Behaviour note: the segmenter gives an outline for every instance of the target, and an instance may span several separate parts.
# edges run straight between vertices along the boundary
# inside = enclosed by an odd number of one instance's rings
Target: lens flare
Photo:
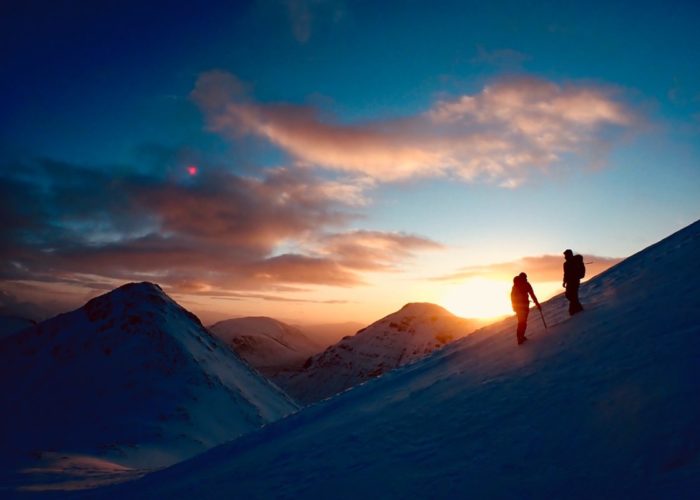
[[[190,165],[188,166],[187,167],[187,171],[190,176],[194,176],[197,175],[198,171],[198,167],[194,165]]]

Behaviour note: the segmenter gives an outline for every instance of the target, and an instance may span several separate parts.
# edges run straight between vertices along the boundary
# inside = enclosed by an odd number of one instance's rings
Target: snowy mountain
[[[321,345],[325,348],[340,341],[343,337],[353,335],[360,329],[366,325],[362,323],[350,321],[346,322],[334,323],[310,324],[293,325],[302,330],[309,338]]]
[[[35,321],[29,319],[16,316],[1,315],[0,318],[0,339],[14,334],[20,331],[35,325]]]
[[[94,457],[125,467],[158,467],[178,461],[280,418],[296,410],[296,406],[285,394],[238,359],[223,343],[212,337],[195,316],[178,305],[157,286],[149,283],[131,283],[94,299],[75,311],[60,315],[0,341],[0,391],[3,409],[0,442],[0,464],[11,469],[24,465],[28,458],[61,454]]]
[[[245,317],[221,321],[209,327],[210,331],[250,364],[267,376],[271,376],[282,370],[300,367],[310,356],[322,350],[321,346],[307,337],[301,330],[271,318],[267,317]]]
[[[562,295],[542,304],[550,327],[545,331],[537,316],[531,315],[527,344],[516,346],[514,318],[491,325],[449,345],[425,359],[395,371],[190,460],[120,488],[100,492],[107,497],[172,498],[225,498],[231,496],[273,498],[695,498],[700,490],[700,329],[700,295],[696,283],[700,270],[700,220],[581,285],[581,297],[586,311],[569,319]]]
[[[309,359],[304,365],[302,370],[285,377],[279,377],[275,380],[298,400],[305,403],[310,403],[333,395],[379,375],[420,358],[454,340],[472,332],[479,325],[476,321],[459,318],[438,305],[427,303],[411,303],[351,336],[345,337],[341,341]]]

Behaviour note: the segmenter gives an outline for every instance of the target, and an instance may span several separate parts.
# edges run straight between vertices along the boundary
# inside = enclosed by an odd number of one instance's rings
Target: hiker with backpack
[[[582,255],[574,255],[572,250],[568,249],[564,251],[565,260],[563,267],[564,274],[563,279],[563,285],[566,289],[565,295],[569,302],[569,313],[571,316],[584,310],[579,300],[578,293],[581,279],[585,278],[585,267]]]
[[[517,342],[519,345],[528,340],[525,334],[530,305],[529,298],[531,296],[537,308],[541,311],[541,307],[535,295],[531,285],[527,280],[527,274],[522,271],[519,275],[513,278],[513,286],[511,292],[511,299],[513,311],[517,314],[518,321],[516,333]]]

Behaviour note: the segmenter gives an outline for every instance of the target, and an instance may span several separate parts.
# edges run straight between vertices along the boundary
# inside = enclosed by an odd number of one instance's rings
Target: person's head
[[[564,254],[566,260],[568,260],[572,258],[573,257],[573,253],[571,249],[566,249],[568,250],[565,250],[563,254]]]
[[[525,272],[521,272],[518,276],[524,281],[527,281],[527,274]]]

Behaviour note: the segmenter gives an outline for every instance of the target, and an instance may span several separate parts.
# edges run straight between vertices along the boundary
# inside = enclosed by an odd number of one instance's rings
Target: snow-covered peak
[[[210,331],[254,367],[267,375],[272,376],[280,371],[299,367],[310,356],[322,350],[322,347],[310,339],[299,329],[269,317],[245,317],[231,319],[219,322],[210,327]]]
[[[191,489],[203,497],[240,496],[310,498],[337,495],[353,498],[451,498],[468,496],[478,498],[696,498],[700,487],[700,380],[698,369],[700,357],[700,298],[696,279],[700,274],[700,221],[631,257],[580,286],[584,312],[569,319],[566,299],[560,295],[542,304],[549,328],[531,315],[528,331],[529,341],[519,347],[515,341],[515,318],[509,318],[484,328],[415,363],[402,368],[224,446],[118,490],[119,496],[169,497]]]
[[[403,314],[426,315],[434,314],[443,315],[453,315],[451,313],[441,306],[433,303],[421,302],[406,303],[401,309],[389,316]]]
[[[109,318],[114,320],[128,314],[134,317],[139,314],[152,318],[156,316],[167,314],[168,311],[176,313],[201,326],[199,318],[179,305],[166,294],[159,285],[149,282],[141,282],[139,283],[129,283],[121,286],[107,293],[92,299],[81,308],[88,317],[91,322],[99,322]]]
[[[275,380],[299,401],[310,403],[337,393],[403,365],[415,361],[454,340],[470,333],[478,326],[479,322],[458,317],[438,305],[427,303],[409,303],[397,311],[360,330],[353,336],[346,337],[323,352],[312,357],[305,363],[301,371]]]
[[[3,396],[3,407],[13,409],[3,415],[5,436],[0,439],[0,463],[15,466],[42,452],[61,452],[106,458],[120,465],[157,467],[176,461],[235,437],[296,410],[296,405],[280,390],[253,370],[203,327],[197,317],[177,304],[156,285],[149,283],[130,283],[91,300],[81,308],[58,316],[0,341],[0,392]]]
[[[264,316],[258,316],[256,317],[247,317],[237,318],[221,321],[209,327],[220,338],[227,341],[227,337],[241,334],[243,333],[256,336],[264,336],[278,341],[284,343],[291,336],[295,336],[304,337],[303,332],[299,329],[272,318]]]

